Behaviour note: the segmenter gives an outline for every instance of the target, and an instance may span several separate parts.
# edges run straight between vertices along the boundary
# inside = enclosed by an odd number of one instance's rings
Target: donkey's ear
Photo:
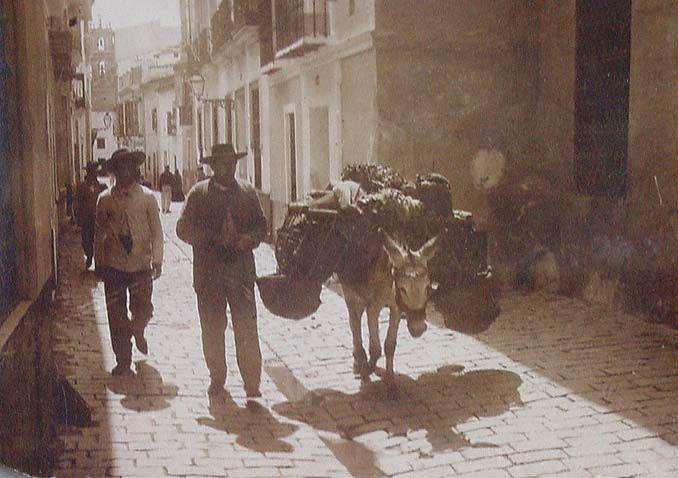
[[[383,242],[383,246],[387,253],[391,263],[396,268],[402,267],[406,261],[406,251],[402,249],[400,245],[387,233],[383,229],[379,229]]]
[[[440,246],[441,242],[439,239],[440,235],[438,235],[428,241],[416,252],[420,257],[426,261],[428,261],[434,257],[438,250]]]

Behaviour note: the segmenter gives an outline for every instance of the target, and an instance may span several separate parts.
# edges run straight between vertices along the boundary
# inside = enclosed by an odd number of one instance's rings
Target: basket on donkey
[[[337,210],[311,209],[304,205],[292,204],[282,226],[278,231],[275,247],[275,254],[279,269],[276,274],[258,278],[257,282],[263,302],[268,310],[281,317],[292,319],[301,319],[307,317],[316,311],[320,304],[320,294],[323,282],[327,280],[339,265],[344,262],[346,249],[342,238],[337,234],[335,225],[338,215]]]

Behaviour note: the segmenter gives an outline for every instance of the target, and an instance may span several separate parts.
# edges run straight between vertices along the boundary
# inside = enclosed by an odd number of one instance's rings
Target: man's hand
[[[221,242],[224,247],[228,248],[232,247],[237,244],[235,230],[235,226],[232,217],[230,213],[228,213],[222,225],[221,234]]]
[[[160,263],[153,263],[152,266],[152,279],[155,280],[159,278],[161,276],[162,272],[162,264]]]
[[[250,250],[252,249],[254,244],[253,245],[252,237],[248,234],[243,234],[239,236],[238,237],[236,243],[236,248],[243,251]]]

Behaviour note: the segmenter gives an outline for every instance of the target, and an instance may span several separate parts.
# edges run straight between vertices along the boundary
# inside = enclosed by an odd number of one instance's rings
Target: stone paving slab
[[[401,326],[396,353],[398,396],[389,393],[378,377],[362,383],[353,376],[350,332],[343,299],[329,288],[323,290],[321,307],[313,317],[293,322],[273,316],[259,302],[260,330],[265,367],[262,384],[263,399],[247,405],[235,362],[232,333],[227,332],[229,394],[210,401],[205,392],[209,379],[202,357],[195,299],[191,286],[191,252],[174,234],[175,212],[164,216],[166,256],[163,275],[154,285],[155,316],[148,329],[149,356],[135,355],[136,378],[114,379],[109,372],[114,364],[108,332],[102,284],[82,269],[77,231],[67,229],[62,238],[61,277],[58,304],[61,313],[54,324],[54,342],[60,369],[91,406],[95,422],[90,428],[62,428],[60,441],[63,448],[56,477],[76,477],[209,477],[213,476],[262,477],[365,477],[392,476],[407,477],[466,476],[514,478],[552,476],[601,477],[678,476],[678,335],[672,331],[621,313],[610,312],[572,299],[534,294],[510,294],[502,299],[502,315],[489,330],[473,338],[434,325],[419,339],[411,338]],[[261,276],[276,269],[271,247],[263,244],[256,252],[258,271]],[[382,339],[387,325],[385,314],[381,317]],[[443,323],[432,309],[433,322]]]

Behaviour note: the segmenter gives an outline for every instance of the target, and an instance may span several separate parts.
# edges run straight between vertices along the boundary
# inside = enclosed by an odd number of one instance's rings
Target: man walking
[[[254,292],[256,275],[253,251],[267,235],[266,221],[255,191],[250,184],[234,179],[237,161],[247,153],[236,153],[231,144],[218,144],[213,146],[213,155],[200,161],[210,165],[215,175],[196,184],[189,192],[176,228],[178,238],[193,246],[193,284],[197,297],[202,336],[203,354],[212,379],[207,393],[214,394],[223,391],[227,372],[225,352],[226,306],[230,306],[232,324],[234,331],[237,361],[248,397],[260,397],[261,355],[257,326],[257,315]]]
[[[166,164],[164,172],[160,176],[159,180],[159,184],[161,189],[161,195],[162,213],[169,213],[171,205],[172,197],[172,193],[174,186],[174,177],[170,170],[170,167]]]
[[[76,216],[77,224],[81,226],[81,243],[86,259],[85,269],[89,270],[92,265],[94,254],[94,247],[96,204],[100,193],[108,188],[106,185],[100,183],[97,178],[99,163],[91,162],[86,165],[86,173],[84,181],[78,186],[76,194]]]
[[[140,175],[139,167],[145,159],[143,152],[132,152],[122,149],[115,152],[103,167],[115,176],[115,185],[100,196],[96,211],[96,261],[103,266],[104,287],[111,340],[117,363],[112,372],[113,376],[131,374],[131,360],[132,356],[131,337],[135,337],[135,345],[140,352],[148,354],[148,345],[144,335],[145,329],[153,314],[152,295],[153,285],[152,281],[160,276],[162,268],[163,250],[163,236],[157,202],[153,193],[139,185]],[[128,292],[129,296],[129,311],[132,317],[128,319]]]

